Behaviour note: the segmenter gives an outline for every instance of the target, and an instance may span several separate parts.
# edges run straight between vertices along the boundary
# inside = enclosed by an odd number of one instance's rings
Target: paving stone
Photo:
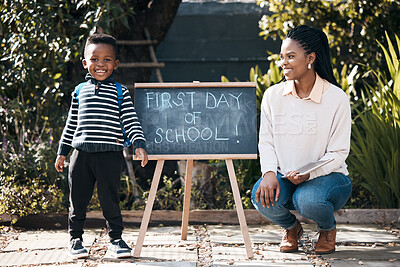
[[[242,244],[244,243],[241,230],[239,226],[209,226],[208,231],[210,234],[210,239],[212,243],[223,244]],[[254,243],[266,243],[264,242],[273,243],[280,243],[281,239],[281,227],[274,225],[266,225],[268,226],[255,227],[253,226],[248,228],[251,242]]]
[[[152,258],[150,259],[170,260],[174,260],[179,261],[183,260],[188,261],[196,261],[197,259],[197,251],[195,250],[189,250],[188,247],[160,247],[148,246],[144,246],[142,249],[141,254],[141,258],[143,259],[147,259]]]
[[[14,252],[0,253],[0,266],[6,266],[36,264],[47,264],[68,263],[72,263],[73,261],[67,254],[65,249],[57,249],[53,250],[40,250],[32,251]],[[84,260],[78,260],[82,262]]]
[[[374,224],[364,225],[339,224],[337,227],[337,243],[344,242],[371,243],[383,243],[400,242],[400,239],[385,230],[380,226]],[[252,244],[261,243],[279,244],[282,238],[281,227],[274,225],[264,225],[260,226],[249,226],[249,233]],[[243,239],[242,234],[239,226],[210,226],[209,230],[211,242],[223,244],[235,244],[233,243],[243,244]],[[305,231],[315,243],[318,240],[318,236],[315,224],[302,224]]]
[[[367,243],[383,243],[400,242],[400,239],[394,235],[388,232],[379,225],[375,224],[362,224],[358,225],[352,224],[337,224],[337,234],[336,241],[337,243],[344,242]],[[312,240],[316,242],[318,238],[318,233],[316,228],[316,224],[302,224],[302,227]]]
[[[214,231],[221,233],[228,233],[232,231],[236,231],[241,232],[240,226],[238,225],[209,225],[207,227],[209,231],[209,232]],[[271,224],[267,225],[249,225],[248,228],[249,233],[252,234],[259,233],[268,230],[280,231],[281,227],[277,225]]]
[[[306,261],[307,260],[306,256],[304,252],[300,250],[298,252],[292,253],[284,253],[280,252],[279,247],[280,246],[264,246],[263,249],[265,250],[259,250],[260,255],[264,256],[264,259],[272,260],[270,259],[279,260],[286,260],[291,261],[296,260],[302,260]]]
[[[354,261],[346,260],[348,261],[342,260],[336,260],[334,261],[330,261],[332,267],[358,267],[362,266],[369,267],[398,267],[400,264],[397,260],[397,262],[381,261]]]
[[[228,246],[230,247],[220,246],[214,246],[213,244],[212,249],[212,256],[214,261],[217,260],[246,260],[247,258],[246,252],[244,246],[240,247],[236,247]]]
[[[144,246],[163,245],[190,246],[196,243],[196,238],[194,234],[194,228],[189,225],[188,231],[187,240],[181,240],[181,226],[169,226],[167,227],[150,227],[146,233],[143,244]],[[123,239],[129,244],[136,244],[138,236],[139,229],[128,229],[124,230]]]
[[[24,250],[35,250],[50,249],[67,248],[70,237],[68,232],[64,230],[58,230],[54,231],[28,231],[20,233],[17,240],[13,240],[4,250],[6,252]],[[100,230],[97,231],[89,230],[85,232],[83,237],[84,239],[84,246],[90,249],[90,247],[97,236],[100,236]]]
[[[361,242],[374,243],[383,243],[400,242],[400,239],[385,230],[381,226],[370,224],[372,225],[338,225],[337,230],[338,228],[337,235],[337,242],[356,242],[363,243]]]
[[[125,228],[123,231],[122,237],[125,238],[125,236],[129,235],[130,236],[138,236],[139,229],[131,228]],[[146,234],[147,236],[147,233]]]
[[[218,261],[214,262],[213,266],[216,267],[222,267],[237,266],[244,267],[271,266],[284,267],[289,266],[304,267],[308,267],[313,266],[312,264],[306,261],[285,261],[279,260],[273,261],[267,260],[269,261],[256,261],[240,262],[234,261],[226,262]]]
[[[247,259],[241,231],[239,226],[214,225],[207,226],[211,241],[214,266],[293,266],[300,267],[313,265],[308,261],[304,252],[292,253],[280,253],[278,245],[281,239],[281,228],[276,225],[269,225],[249,226],[250,237],[254,247],[254,260]],[[323,256],[334,267],[361,266],[400,266],[400,247],[379,246],[379,244],[398,243],[400,239],[384,230],[382,226],[373,224],[365,225],[339,224],[337,236],[337,252]],[[150,227],[147,231],[140,259],[131,258],[125,261],[115,260],[107,255],[99,262],[95,262],[101,266],[162,266],[195,267],[197,258],[196,241],[194,227],[189,227],[188,240],[184,241],[180,240],[181,230],[180,226]],[[19,234],[18,240],[13,240],[0,254],[0,266],[39,264],[70,266],[78,267],[84,264],[84,260],[72,261],[66,252],[69,236],[66,230],[59,230],[55,231],[26,231]],[[138,228],[129,228],[124,230],[123,237],[131,246],[136,242],[139,230]],[[100,236],[101,229],[84,231],[85,246],[89,249],[95,238]],[[303,224],[306,233],[313,239],[317,238],[316,224]],[[357,243],[379,243],[375,246],[342,246],[340,242]]]
[[[272,260],[286,260],[290,261],[297,260],[305,260],[307,259],[305,255],[302,251],[295,253],[284,253],[280,252],[278,246],[264,246],[264,251],[260,250],[253,250],[254,254],[254,259],[257,260],[265,259]],[[229,246],[230,247],[222,246],[212,246],[212,252],[214,261],[225,260],[247,260],[246,252],[244,246],[235,247]]]
[[[189,245],[195,243],[196,243],[196,238],[194,234],[189,233],[187,237],[187,240],[181,240],[181,238],[180,234],[178,235],[161,234],[155,235],[156,234],[147,235],[145,236],[144,243],[145,246],[150,245]],[[135,244],[137,241],[138,236],[133,234],[132,236],[129,232],[124,234],[124,239],[127,243],[131,243]]]
[[[346,260],[377,261],[381,261],[393,259],[400,261],[400,247],[387,247],[379,246],[375,247],[355,246],[336,246],[336,252],[332,254],[327,255],[323,258],[330,260],[335,260],[337,259],[342,260]]]
[[[140,266],[147,267],[154,267],[158,266],[167,267],[196,267],[196,262],[149,262],[145,263],[119,263],[118,266],[121,267],[131,267],[135,266],[142,267]],[[106,263],[97,265],[99,267],[111,267],[115,266],[115,263]]]
[[[177,247],[173,246],[169,247],[149,246],[143,246],[139,260],[143,261],[147,261],[149,260],[153,261],[157,260],[172,261],[170,260],[177,261],[197,261],[197,252],[195,249],[189,250],[189,247]],[[108,251],[107,251],[103,259],[107,261],[115,261],[115,259],[111,257]]]
[[[146,233],[146,235],[154,235],[165,234],[180,235],[181,233],[181,226],[162,226],[160,227],[149,227]],[[189,231],[193,232],[193,227],[189,226],[188,229]]]

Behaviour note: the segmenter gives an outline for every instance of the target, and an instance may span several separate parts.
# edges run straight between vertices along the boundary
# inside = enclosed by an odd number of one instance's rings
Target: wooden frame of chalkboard
[[[246,251],[247,258],[253,258],[253,252],[236,177],[233,163],[233,159],[257,159],[256,89],[256,83],[250,82],[220,83],[222,82],[204,83],[194,82],[192,83],[135,83],[135,107],[147,141],[147,149],[149,160],[157,160],[157,163],[147,201],[133,255],[133,256],[139,258],[143,244],[162,171],[165,160],[187,160],[183,209],[182,216],[181,239],[187,240],[192,177],[193,161],[207,159],[224,159],[226,164]]]
[[[213,83],[135,83],[135,107],[147,141],[147,151],[150,159],[224,159],[228,158],[235,159],[252,159],[257,158],[256,84],[252,82],[232,82],[226,83],[217,82]]]

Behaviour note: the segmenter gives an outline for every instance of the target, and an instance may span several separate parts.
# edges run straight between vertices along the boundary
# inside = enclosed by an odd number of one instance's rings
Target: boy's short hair
[[[112,36],[107,34],[94,34],[92,35],[91,35],[87,38],[84,51],[84,58],[88,46],[91,44],[98,44],[100,43],[112,45],[114,49],[116,60],[118,57],[118,51],[116,39]]]

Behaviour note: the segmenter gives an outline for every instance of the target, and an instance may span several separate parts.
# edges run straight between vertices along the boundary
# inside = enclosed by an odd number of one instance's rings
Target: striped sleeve
[[[121,106],[121,111],[120,118],[121,116],[121,121],[128,137],[131,141],[134,147],[134,149],[138,148],[142,148],[146,149],[146,140],[135,110],[132,101],[131,97],[129,92],[125,86],[123,86],[123,100]]]
[[[64,128],[59,144],[59,146],[57,154],[67,156],[70,151],[72,148],[72,142],[75,131],[77,127],[78,113],[78,101],[75,96],[75,89],[72,95],[71,105],[70,107],[65,127]]]

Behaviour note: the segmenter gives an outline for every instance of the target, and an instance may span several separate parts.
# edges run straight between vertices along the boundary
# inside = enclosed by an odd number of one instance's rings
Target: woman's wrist
[[[264,180],[267,176],[273,175],[274,176],[276,176],[275,172],[271,171],[267,171],[269,172],[263,173],[265,174],[262,176]]]

